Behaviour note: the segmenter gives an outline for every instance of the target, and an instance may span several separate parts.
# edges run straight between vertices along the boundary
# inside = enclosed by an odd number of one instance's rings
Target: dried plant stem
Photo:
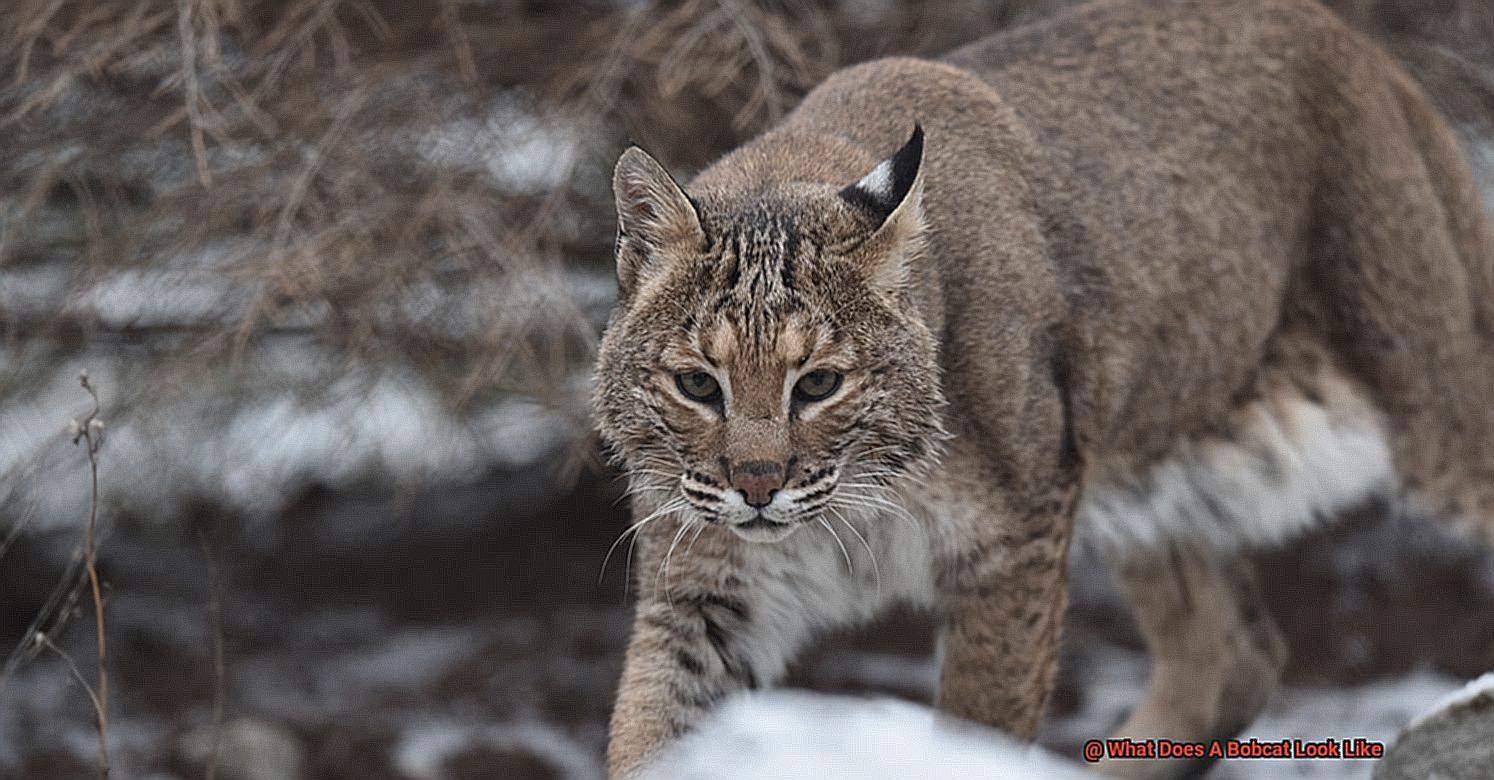
[[[99,399],[85,372],[80,375],[80,385],[89,393],[94,406],[85,419],[74,426],[73,443],[83,441],[89,459],[90,475],[90,506],[83,555],[94,607],[97,648],[97,685],[90,693],[95,709],[99,748],[99,778],[107,778],[109,771],[108,744],[108,680],[104,601],[97,567],[96,544],[99,489],[98,484],[98,454],[103,442],[103,422],[99,418]]]
[[[97,693],[94,688],[88,681],[72,657],[55,644],[46,634],[38,632],[35,636],[35,641],[43,647],[50,650],[64,662],[73,678],[83,687],[96,711],[100,710],[101,704]]]
[[[198,44],[192,15],[193,5],[192,0],[181,0],[179,8],[178,31],[180,39],[181,69],[190,140],[194,156],[199,181],[205,188],[212,185],[211,170],[207,156],[204,134],[204,121],[202,109],[202,94],[197,67]]]
[[[96,562],[95,535],[97,507],[97,463],[94,453],[90,451],[90,465],[92,489],[90,515],[85,553],[85,564],[89,578],[95,614],[98,668],[98,693],[97,720],[99,743],[100,777],[107,777],[109,770],[107,739],[108,709],[107,643],[104,622],[104,608]]]

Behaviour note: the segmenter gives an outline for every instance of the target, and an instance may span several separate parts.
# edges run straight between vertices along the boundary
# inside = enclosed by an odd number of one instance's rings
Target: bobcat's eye
[[[721,399],[721,389],[718,382],[711,374],[701,371],[676,374],[676,380],[678,388],[686,397],[698,402],[707,403]]]
[[[843,378],[842,374],[827,370],[817,370],[804,375],[796,384],[794,388],[795,397],[803,401],[818,401],[827,398],[838,390]]]

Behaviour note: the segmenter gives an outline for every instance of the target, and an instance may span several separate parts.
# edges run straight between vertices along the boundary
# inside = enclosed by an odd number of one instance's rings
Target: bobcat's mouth
[[[760,513],[750,520],[730,526],[731,530],[741,538],[748,541],[757,542],[772,542],[781,541],[797,529],[800,523],[796,522],[781,522],[769,519]]]

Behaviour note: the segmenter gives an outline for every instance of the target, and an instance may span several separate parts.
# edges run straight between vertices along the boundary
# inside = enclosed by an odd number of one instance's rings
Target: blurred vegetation
[[[120,328],[109,336],[153,344],[152,354],[198,367],[218,358],[236,358],[271,333],[301,330],[339,348],[412,359],[449,378],[455,400],[516,380],[531,390],[552,383],[557,366],[585,362],[596,330],[562,293],[522,297],[508,288],[554,278],[557,265],[605,268],[611,234],[606,168],[626,139],[639,142],[672,165],[694,170],[784,114],[803,93],[838,66],[890,53],[936,54],[966,40],[1050,12],[1065,0],[938,0],[923,3],[787,0],[646,0],[630,3],[425,0],[13,0],[0,11],[0,268],[62,262],[75,294],[108,269],[169,268],[231,280],[243,295],[219,317]],[[1493,112],[1494,8],[1482,0],[1333,0],[1329,4],[1388,43],[1462,120],[1486,125]],[[0,327],[10,343],[44,334],[55,348],[98,337],[109,327],[74,299],[54,312],[13,311],[0,301]],[[490,291],[499,304],[455,322],[440,301],[450,291],[471,286]],[[536,166],[521,181],[503,171]]]

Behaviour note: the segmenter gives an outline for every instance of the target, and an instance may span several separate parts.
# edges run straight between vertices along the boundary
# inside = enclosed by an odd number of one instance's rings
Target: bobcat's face
[[[916,260],[921,232],[916,175],[921,133],[906,148],[851,188],[794,183],[745,199],[688,199],[651,159],[631,149],[618,167],[620,305],[603,340],[597,374],[597,411],[602,435],[629,469],[634,488],[666,511],[682,510],[690,520],[723,525],[750,541],[778,541],[806,522],[825,522],[885,505],[884,487],[933,460],[941,433],[935,345],[906,292],[907,264]]]

